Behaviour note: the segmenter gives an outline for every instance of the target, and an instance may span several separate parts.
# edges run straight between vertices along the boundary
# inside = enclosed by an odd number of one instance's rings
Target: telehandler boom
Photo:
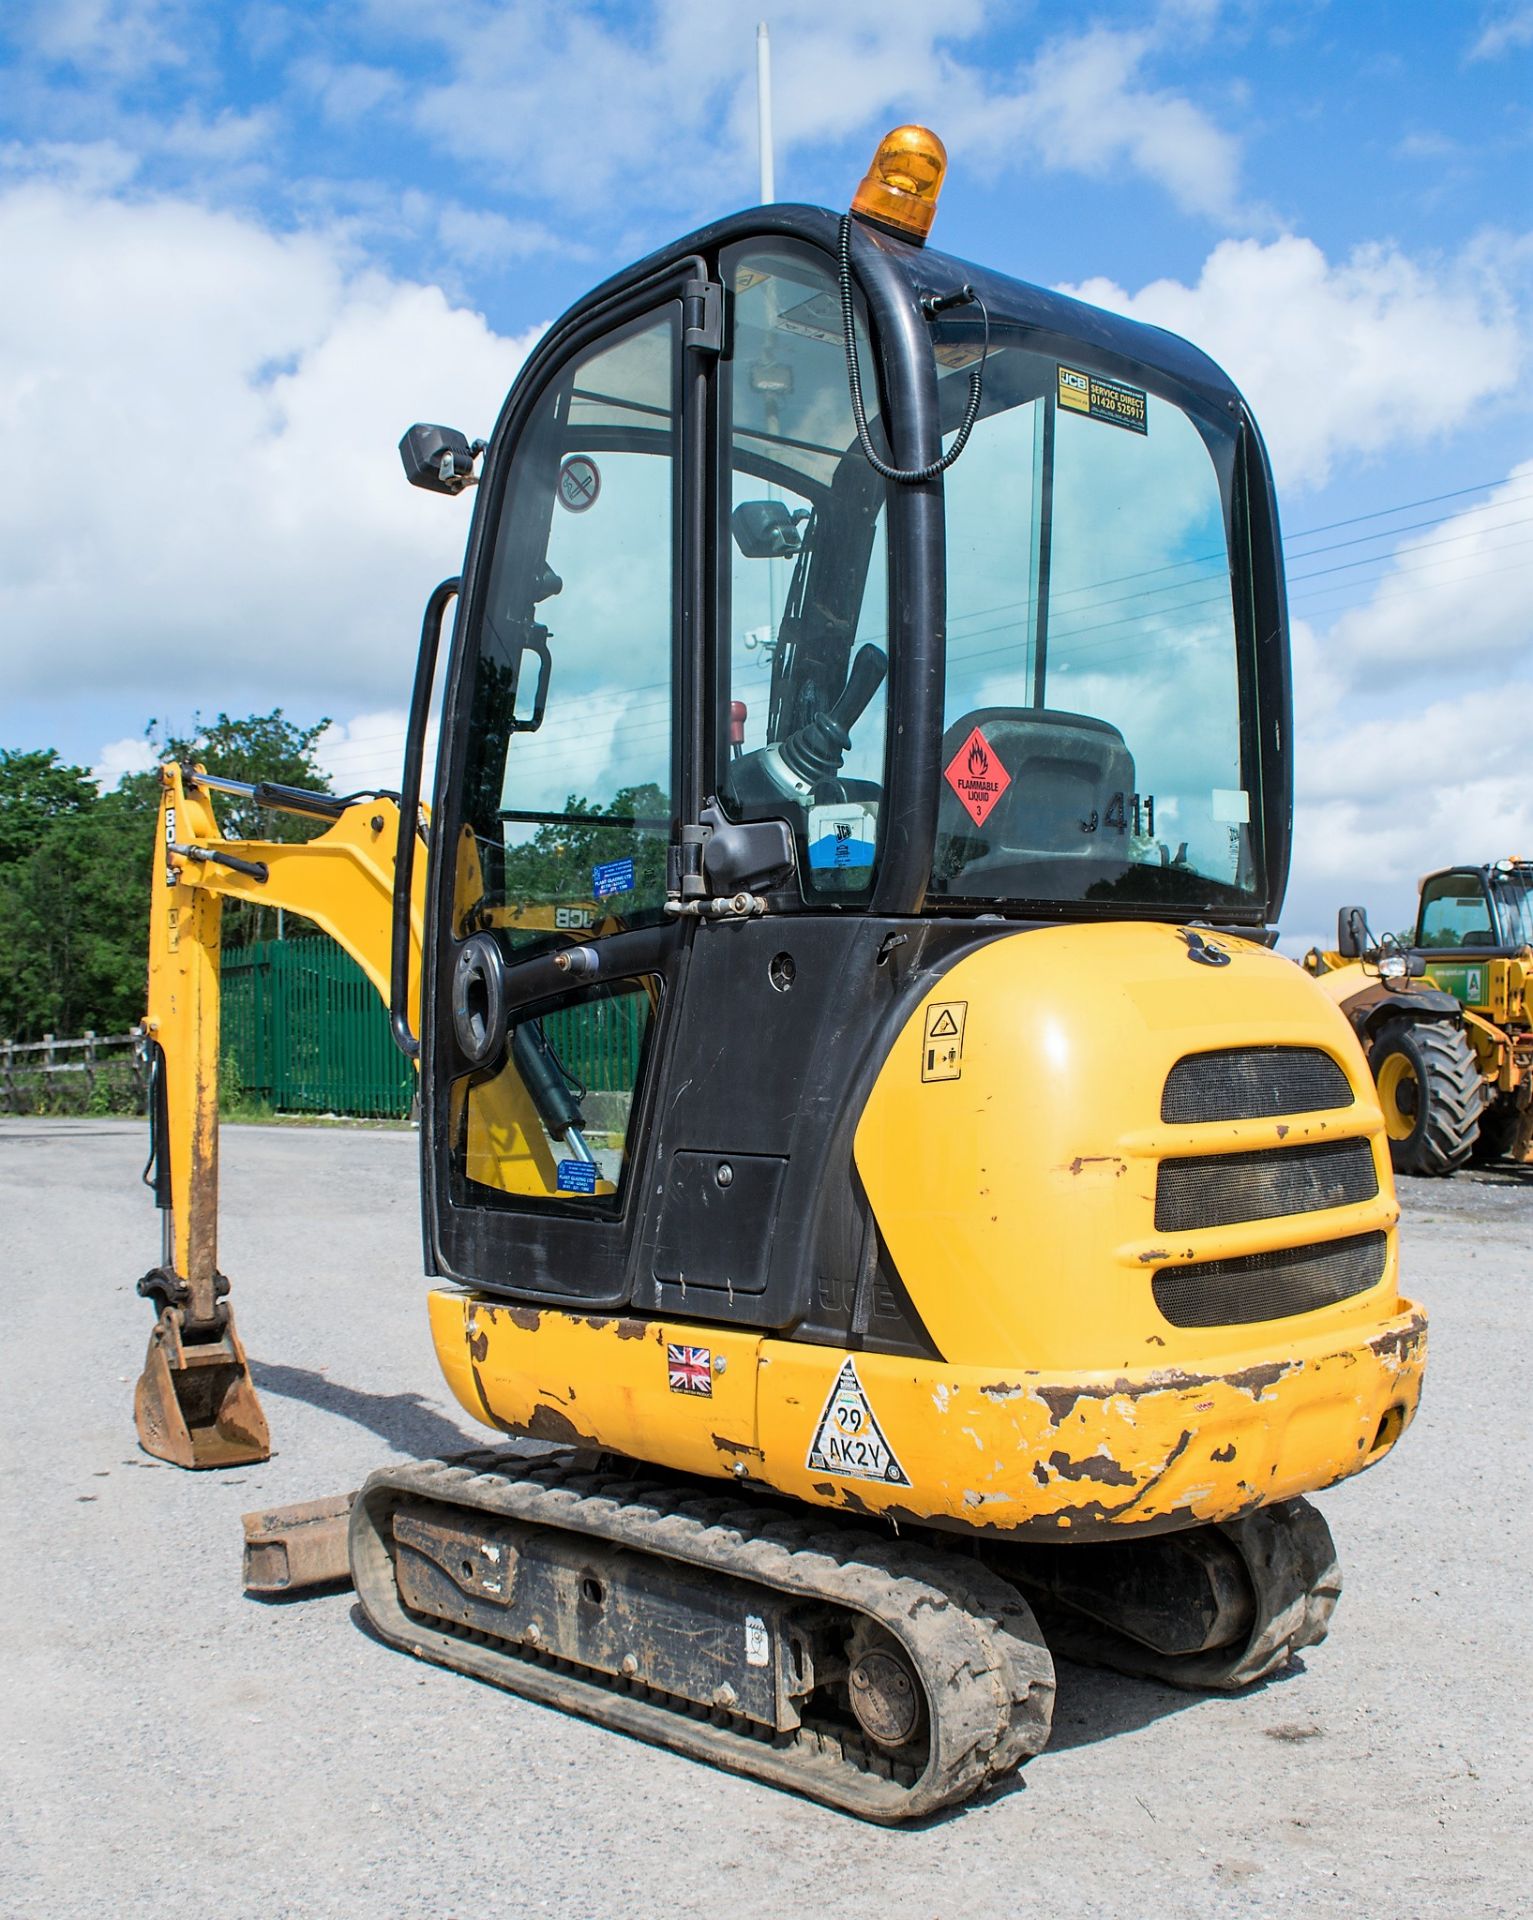
[[[516,380],[487,448],[443,427],[413,427],[400,448],[413,482],[476,502],[463,573],[428,606],[399,800],[266,799],[336,812],[322,838],[282,850],[220,839],[208,772],[167,767],[150,994],[169,1234],[138,1424],[149,1449],[193,1466],[262,1457],[268,1444],[215,1261],[217,899],[234,892],[301,907],[363,960],[420,1070],[422,1187],[432,1340],[454,1395],[486,1427],[562,1448],[537,1461],[500,1451],[374,1473],[349,1509],[349,1567],[370,1623],[395,1647],[884,1823],[967,1799],[1047,1742],[1056,1650],[1193,1687],[1244,1687],[1324,1636],[1340,1583],[1328,1529],[1305,1497],[1383,1458],[1417,1408],[1426,1321],[1399,1290],[1392,1169],[1374,1086],[1347,1022],[1306,975],[1268,951],[1287,875],[1292,755],[1286,613],[1276,505],[1258,428],[1223,372],[1185,342],[926,248],[946,155],[924,128],[886,139],[848,215],[779,204],[718,221],[597,287],[552,328]],[[417,834],[423,742],[442,616],[456,597],[430,827]]]

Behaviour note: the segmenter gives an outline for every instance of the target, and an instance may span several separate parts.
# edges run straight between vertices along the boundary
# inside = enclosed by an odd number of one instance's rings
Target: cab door
[[[667,908],[668,866],[680,818],[695,818],[698,742],[686,716],[697,710],[694,657],[684,625],[687,571],[696,564],[698,470],[683,450],[696,442],[710,375],[705,354],[685,340],[693,310],[684,268],[673,285],[538,361],[511,396],[487,467],[449,679],[434,821],[422,1069],[429,1249],[438,1273],[523,1297],[614,1307],[625,1300],[648,1116],[678,1001],[690,932]]]

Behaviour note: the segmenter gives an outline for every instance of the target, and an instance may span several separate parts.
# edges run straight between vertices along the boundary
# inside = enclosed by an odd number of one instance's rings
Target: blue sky
[[[461,551],[465,514],[405,490],[392,446],[411,418],[445,418],[482,432],[535,333],[592,281],[680,232],[755,198],[754,26],[772,25],[779,197],[843,205],[879,132],[906,117],[937,126],[953,157],[936,236],[941,247],[1176,327],[1215,353],[1252,398],[1270,440],[1290,543],[1299,691],[1299,850],[1285,931],[1307,939],[1346,895],[1397,926],[1427,866],[1533,848],[1527,753],[1507,723],[1533,696],[1533,430],[1526,383],[1533,263],[1533,4],[1272,4],[1211,0],[1089,6],[846,0],[675,0],[663,7],[356,0],[344,6],[145,0],[12,0],[0,18],[0,413],[11,439],[0,504],[0,743],[49,744],[108,773],[131,764],[146,720],[280,703],[299,718],[333,716],[333,771],[348,782],[392,775],[420,602]]]

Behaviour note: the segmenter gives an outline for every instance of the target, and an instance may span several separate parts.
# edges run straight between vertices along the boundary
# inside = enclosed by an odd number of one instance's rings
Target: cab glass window
[[[1509,946],[1533,947],[1533,878],[1524,867],[1523,871],[1502,872],[1495,883],[1503,943]]]
[[[515,1017],[504,1058],[494,1069],[459,1080],[451,1095],[453,1199],[459,1205],[550,1203],[562,1210],[615,1211],[619,1203],[637,1119],[637,1096],[660,993],[659,979],[640,978],[607,983]]]
[[[1258,779],[1245,721],[1243,646],[1229,540],[1236,430],[1088,365],[1036,352],[997,327],[985,371],[983,409],[968,446],[946,475],[947,661],[934,901],[1013,901],[1209,909],[1255,907],[1261,900]],[[979,346],[973,317],[943,322],[936,331],[945,420],[956,423]]]
[[[606,932],[663,919],[673,783],[672,662],[675,641],[676,326],[669,316],[636,327],[572,363],[545,391],[515,450],[478,627],[457,851],[455,932],[497,928],[510,948],[525,948],[573,931]]]
[[[1444,876],[1427,882],[1423,890],[1418,944],[1428,948],[1489,947],[1496,943],[1489,901],[1477,876],[1466,873]]]
[[[720,673],[718,792],[732,818],[784,818],[794,831],[805,897],[825,902],[866,897],[872,886],[881,834],[887,658],[886,489],[860,451],[849,399],[841,317],[833,269],[807,249],[738,247],[725,255],[724,278],[733,300],[732,351],[725,378],[730,459],[728,608]],[[871,350],[865,331],[858,329],[870,408],[876,391]]]
[[[457,939],[488,934],[512,963],[537,951],[663,923],[675,772],[673,666],[676,641],[678,329],[674,306],[571,360],[540,394],[512,451],[468,665],[466,751],[455,821],[444,838],[454,858],[452,930]],[[662,991],[658,977],[617,979],[514,1014],[504,1051],[485,1070],[458,1075],[449,1089],[450,1164],[455,1205],[615,1212],[620,1205],[643,1066]]]

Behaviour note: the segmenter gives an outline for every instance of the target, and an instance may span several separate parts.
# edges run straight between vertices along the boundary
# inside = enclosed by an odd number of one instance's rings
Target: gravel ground
[[[1523,1916],[1533,1905],[1527,1644],[1533,1624],[1530,1427],[1520,1354],[1527,1330],[1533,1175],[1405,1183],[1407,1286],[1433,1311],[1432,1360],[1423,1414],[1394,1457],[1323,1499],[1348,1581],[1330,1640],[1283,1678],[1240,1698],[1203,1698],[1062,1665],[1054,1742],[1007,1792],[913,1831],[883,1832],[396,1655],[359,1629],[349,1593],[267,1605],[240,1594],[240,1513],[348,1488],[381,1461],[448,1450],[482,1436],[456,1412],[432,1364],[419,1268],[414,1136],[399,1132],[226,1128],[222,1252],[278,1452],[260,1469],[192,1476],[151,1460],[134,1445],[131,1394],[152,1316],[132,1284],[157,1255],[158,1223],[138,1177],[145,1137],[127,1122],[0,1120],[0,1205],[11,1223],[0,1308],[0,1610],[5,1705],[0,1755],[0,1913],[19,1916],[338,1915],[785,1916],[1238,1915]]]

